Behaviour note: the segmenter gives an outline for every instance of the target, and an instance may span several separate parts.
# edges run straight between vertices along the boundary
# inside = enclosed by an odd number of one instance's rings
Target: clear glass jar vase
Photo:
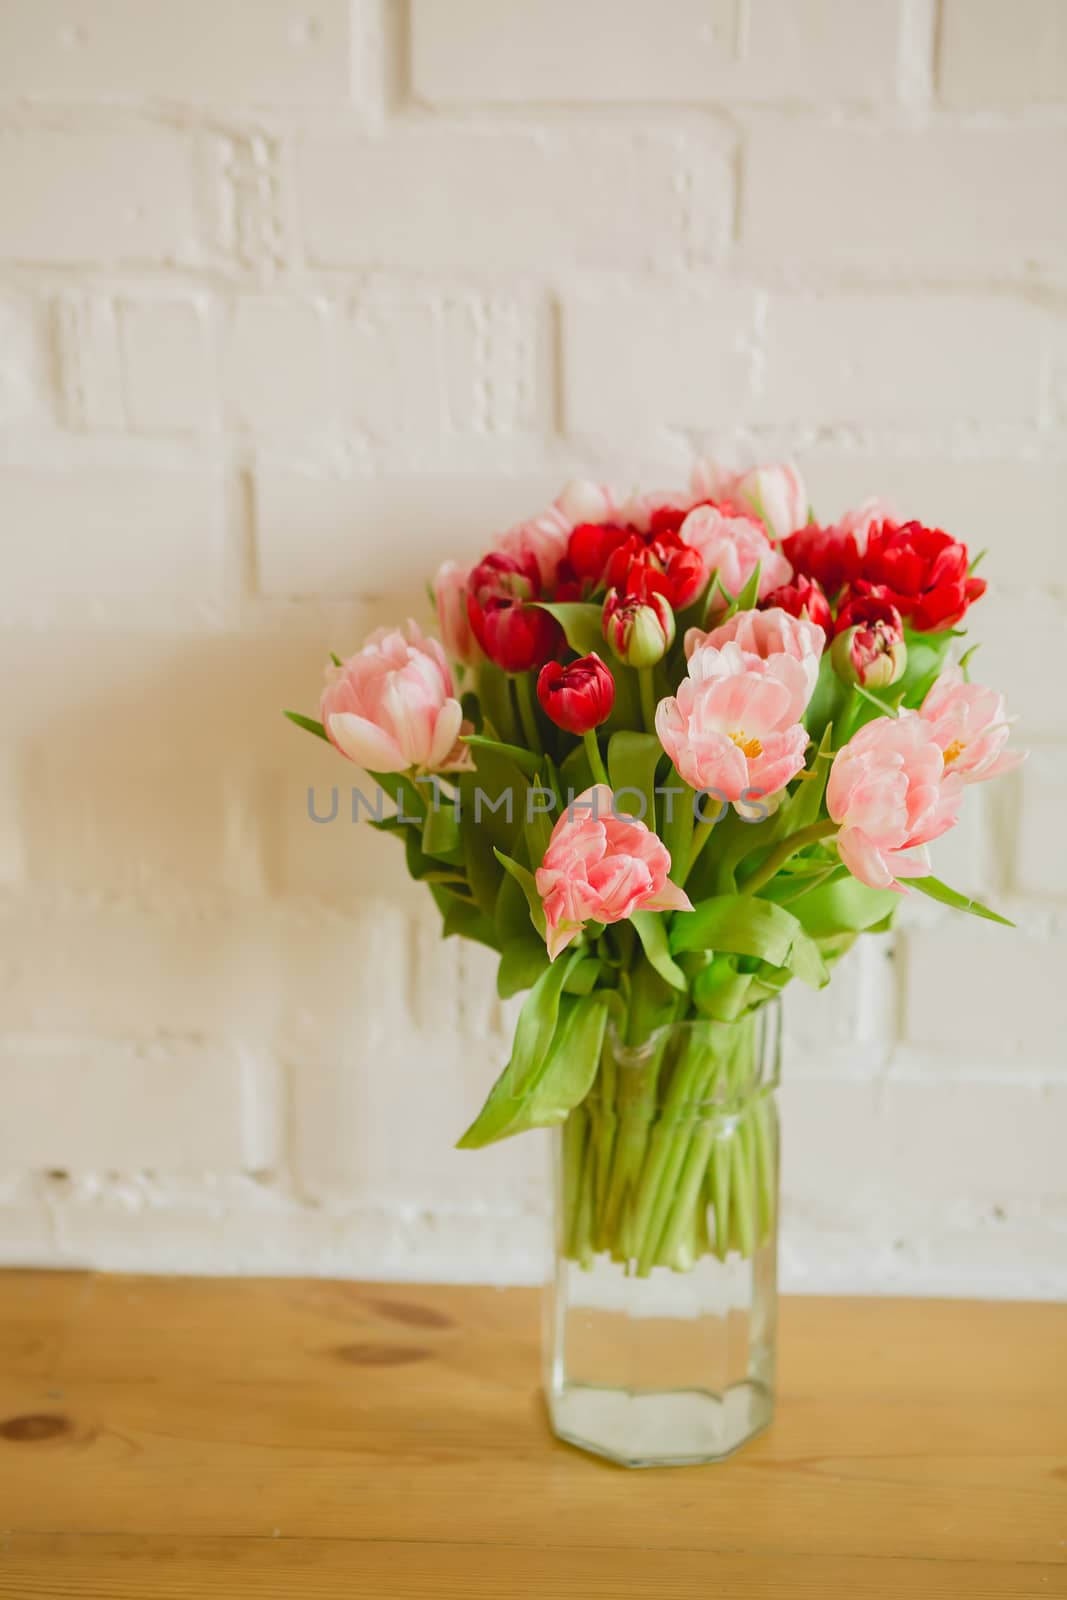
[[[776,1235],[778,1188],[778,1131],[775,1092],[779,1073],[780,1011],[777,1001],[737,1022],[699,1021],[664,1026],[638,1046],[625,1045],[610,1028],[593,1090],[555,1134],[555,1275],[547,1293],[544,1339],[546,1393],[553,1430],[572,1444],[628,1466],[704,1463],[724,1458],[766,1426],[773,1413],[776,1334]]]

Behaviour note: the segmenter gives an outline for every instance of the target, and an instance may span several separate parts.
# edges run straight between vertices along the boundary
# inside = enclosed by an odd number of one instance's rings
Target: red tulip
[[[791,584],[784,585],[770,592],[760,603],[760,609],[779,608],[798,618],[805,618],[821,627],[829,638],[833,629],[831,609],[827,597],[818,583],[805,575],[798,575]]]
[[[902,525],[887,520],[871,530],[862,567],[862,583],[857,589],[876,592],[888,599],[918,632],[948,629],[960,621],[970,604],[986,591],[985,581],[968,575],[968,554],[966,546],[941,530],[928,528],[913,520]]]
[[[609,559],[617,548],[626,542],[629,536],[626,529],[616,524],[581,523],[571,531],[568,543],[566,562],[569,577],[593,592],[602,585],[605,569]]]
[[[592,731],[610,716],[614,704],[615,688],[613,676],[597,654],[593,653],[564,665],[557,661],[550,661],[542,668],[537,681],[537,695],[542,708],[553,723],[571,733],[580,736]]]
[[[862,543],[851,529],[843,527],[822,527],[812,523],[787,537],[782,544],[783,552],[796,571],[816,581],[828,595],[834,595],[847,583],[855,581],[863,570]]]
[[[538,565],[533,556],[514,556],[494,551],[475,567],[468,578],[467,608],[470,625],[479,645],[492,662],[509,673],[525,672],[541,666],[559,650],[563,642],[563,631],[551,615],[530,602],[538,599],[541,591]]]
[[[648,541],[639,534],[634,534],[615,550],[608,561],[605,576],[606,584],[626,597],[647,600],[654,592],[663,595],[673,610],[682,610],[694,601],[706,584],[709,574],[707,565],[699,551],[690,545],[683,543],[677,533],[666,532]]]

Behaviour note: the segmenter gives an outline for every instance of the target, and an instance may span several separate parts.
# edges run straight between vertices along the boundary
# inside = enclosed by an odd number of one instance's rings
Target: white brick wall
[[[1061,1295],[1067,1287],[1067,1180],[1060,1152],[1067,1078],[1060,993],[1067,950],[1067,719],[1058,664],[1067,657],[1067,232],[1061,194],[1067,127],[1067,21],[1059,1],[938,0],[546,0],[522,7],[491,0],[190,0],[184,5],[9,0],[0,10],[0,665],[5,687],[0,790],[0,1261],[526,1279],[541,1269],[544,1141],[468,1156],[450,1148],[504,1057],[515,1008],[497,1003],[487,953],[437,941],[433,916],[377,834],[306,819],[307,786],[346,797],[354,774],[281,721],[282,704],[313,705],[325,651],[424,604],[424,579],[446,554],[470,554],[578,472],[605,473],[624,487],[682,480],[697,448],[802,457],[817,508],[834,510],[873,491],[983,547],[995,591],[973,616],[985,675],[1005,688],[1034,757],[942,847],[944,876],[1003,905],[1020,924],[1013,934],[912,907],[898,940],[874,939],[840,968],[831,995],[791,995],[785,1093],[785,1281],[810,1288]]]

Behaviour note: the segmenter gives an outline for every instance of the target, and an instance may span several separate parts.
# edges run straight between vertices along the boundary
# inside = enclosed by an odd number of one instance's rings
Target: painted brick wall
[[[1067,11],[1059,0],[537,0],[255,0],[9,0],[0,10],[0,650],[5,727],[0,770],[0,1260],[160,1269],[271,1270],[504,1279],[536,1277],[543,1257],[544,1145],[536,1138],[474,1157],[450,1148],[505,1056],[514,1009],[495,1000],[490,957],[436,938],[435,921],[377,835],[306,820],[305,792],[352,776],[279,718],[282,703],[314,705],[326,645],[349,650],[370,626],[423,606],[423,575],[538,506],[577,470],[646,485],[680,481],[698,449],[802,460],[817,508],[833,511],[874,490],[984,546],[996,592],[975,614],[986,674],[1009,691],[1034,758],[940,850],[943,875],[1017,916],[1015,936],[917,908],[895,941],[869,941],[822,996],[789,997],[783,1262],[789,1287],[1031,1295],[1067,1289],[1065,970],[1067,966],[1067,724],[1060,666],[1067,655],[1067,208]]]

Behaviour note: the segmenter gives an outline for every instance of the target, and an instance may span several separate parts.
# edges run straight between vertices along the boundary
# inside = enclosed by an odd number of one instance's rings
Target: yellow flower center
[[[729,736],[732,741],[743,753],[749,759],[758,758],[762,753],[763,746],[757,737],[747,738],[743,731],[734,731]]]
[[[960,740],[955,740],[944,750],[944,762],[946,766],[950,765],[958,759],[966,747],[964,741]]]

